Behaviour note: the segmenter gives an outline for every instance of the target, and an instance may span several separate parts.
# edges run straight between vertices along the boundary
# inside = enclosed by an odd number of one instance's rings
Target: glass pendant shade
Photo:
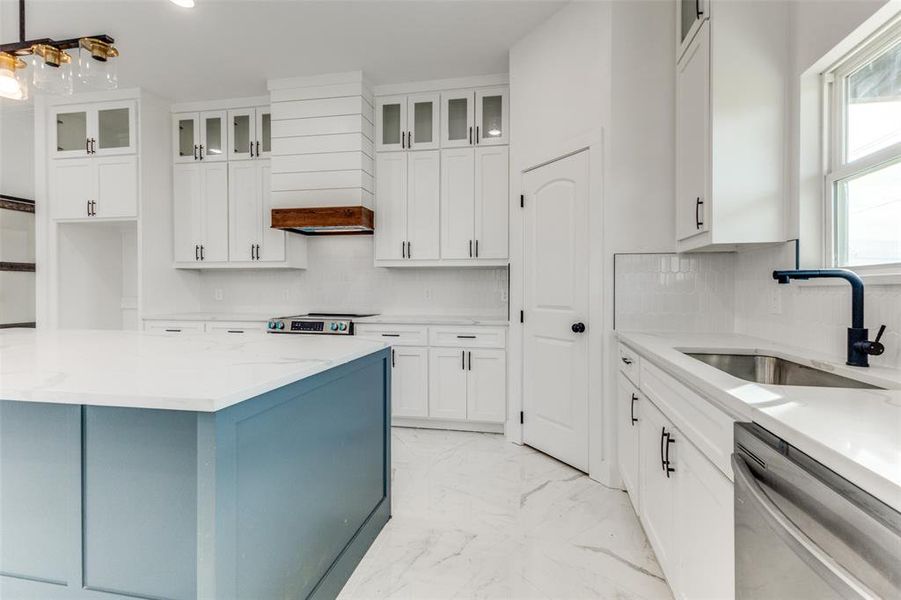
[[[82,45],[78,51],[77,77],[83,87],[93,90],[109,90],[118,88],[117,68],[115,60],[98,59],[96,51]]]
[[[0,53],[0,97],[16,100],[24,100],[28,98],[28,85],[22,73],[25,63],[8,53]]]
[[[33,85],[36,91],[57,95],[71,95],[73,91],[73,80],[71,60],[65,52],[60,52],[62,59],[58,63],[44,59],[36,55],[32,57],[31,64]]]

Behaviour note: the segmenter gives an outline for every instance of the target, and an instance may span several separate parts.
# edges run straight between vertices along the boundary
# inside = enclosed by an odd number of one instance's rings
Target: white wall
[[[373,267],[372,236],[335,236],[314,238],[308,241],[309,269],[301,271],[207,271],[200,274],[198,304],[186,310],[251,312],[278,315],[296,314],[303,311],[352,312],[371,312],[418,315],[435,314],[458,315],[468,314],[507,317],[507,269],[457,269],[377,268]],[[222,301],[215,300],[217,289],[222,291]]]
[[[613,257],[614,253],[671,251],[674,247],[673,158],[674,114],[674,6],[667,2],[637,0],[630,2],[577,2],[569,4],[511,48],[510,61],[511,105],[511,312],[521,307],[522,220],[518,210],[522,171],[577,150],[588,147],[591,168],[590,219],[592,228],[589,333],[589,360],[592,365],[607,364],[602,358],[613,349]],[[609,483],[617,478],[612,463],[614,448],[613,405],[602,400],[614,394],[614,377],[595,367],[589,375],[590,415],[590,476]],[[521,407],[522,384],[521,363],[522,330],[518,323],[511,323],[510,415],[517,415]],[[508,436],[515,441],[522,440],[518,419],[507,422]]]

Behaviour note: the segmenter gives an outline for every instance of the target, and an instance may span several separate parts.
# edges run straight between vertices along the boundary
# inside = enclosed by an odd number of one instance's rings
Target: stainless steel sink
[[[684,353],[689,356],[741,379],[762,384],[796,386],[868,389],[884,389],[877,386],[838,375],[773,356],[705,353]]]

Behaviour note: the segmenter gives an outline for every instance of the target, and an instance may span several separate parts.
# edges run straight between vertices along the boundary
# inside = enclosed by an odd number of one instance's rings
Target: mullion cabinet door
[[[192,163],[199,159],[199,147],[201,138],[200,127],[200,118],[198,113],[182,113],[173,115],[173,159],[175,163]]]
[[[266,158],[270,156],[271,152],[271,108],[267,106],[265,107],[257,107],[255,110],[255,139],[254,158]]]
[[[199,160],[214,162],[226,161],[228,157],[228,150],[227,115],[226,111],[207,111],[199,114],[200,131]]]
[[[246,109],[228,110],[228,117],[229,128],[228,137],[228,160],[248,160],[254,157],[254,146],[256,139],[256,125],[255,112],[253,108]]]
[[[65,106],[54,109],[51,119],[51,129],[53,137],[51,144],[53,148],[52,154],[53,158],[82,158],[90,156],[89,108],[82,106]]]
[[[129,154],[133,154],[137,151],[136,128],[136,104],[130,101],[99,104],[89,112],[89,136],[91,140],[92,156],[107,156]]]
[[[406,149],[407,111],[407,96],[402,96],[378,98],[376,108],[376,151],[398,151]]]
[[[440,139],[442,148],[470,146],[474,144],[474,91],[469,89],[444,92],[441,95],[441,124]]]
[[[475,132],[474,136],[477,145],[504,145],[509,143],[509,92],[507,87],[478,89],[475,93]]]
[[[431,150],[439,148],[440,125],[440,94],[421,94],[409,96],[407,100],[407,122],[406,133],[407,137],[406,150]]]

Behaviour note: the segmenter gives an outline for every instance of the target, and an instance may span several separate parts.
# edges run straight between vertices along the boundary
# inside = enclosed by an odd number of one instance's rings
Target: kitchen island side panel
[[[184,598],[334,598],[390,515],[390,368],[388,350],[383,350],[213,413],[0,401],[0,597],[17,599]]]

